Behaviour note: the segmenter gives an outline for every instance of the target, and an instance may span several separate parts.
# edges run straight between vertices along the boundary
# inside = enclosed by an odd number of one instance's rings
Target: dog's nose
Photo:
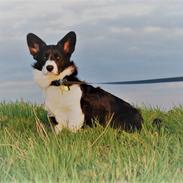
[[[51,72],[52,71],[54,67],[51,65],[47,65],[46,67],[47,71]]]

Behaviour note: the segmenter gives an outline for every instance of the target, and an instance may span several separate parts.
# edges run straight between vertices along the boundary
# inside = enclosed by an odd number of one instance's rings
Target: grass
[[[80,182],[103,182],[126,183],[179,183],[183,182],[183,107],[178,107],[168,112],[163,112],[158,109],[142,109],[142,113],[145,121],[141,132],[131,134],[99,126],[92,128],[83,129],[76,133],[72,133],[66,130],[62,132],[57,137],[47,125],[49,123],[45,112],[41,106],[18,102],[10,104],[0,103],[0,182],[37,182],[45,183],[60,182],[71,182],[75,183]],[[152,126],[153,119],[158,117],[163,120],[160,130]]]

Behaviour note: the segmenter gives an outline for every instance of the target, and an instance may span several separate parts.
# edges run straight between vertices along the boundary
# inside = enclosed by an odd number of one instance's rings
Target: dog
[[[48,45],[41,39],[33,33],[29,33],[27,36],[27,42],[30,53],[36,61],[33,65],[33,75],[35,81],[44,92],[45,100],[45,108],[47,111],[51,122],[53,123],[56,134],[62,131],[63,128],[66,128],[73,132],[76,132],[85,126],[93,127],[96,119],[100,125],[104,126],[109,125],[114,128],[131,132],[141,129],[143,121],[140,111],[125,101],[105,91],[99,87],[95,87],[82,81],[77,78],[77,68],[75,64],[71,59],[71,56],[75,49],[76,41],[76,33],[72,31],[67,34],[55,45]]]

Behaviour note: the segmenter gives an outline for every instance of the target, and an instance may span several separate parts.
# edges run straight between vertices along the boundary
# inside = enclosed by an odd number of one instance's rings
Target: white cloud
[[[18,89],[19,91],[20,88],[29,87],[27,86],[31,87],[36,84],[32,81],[27,80],[29,81],[15,81],[11,80],[13,81],[7,81],[1,82],[0,87],[1,91],[3,89],[4,90],[8,90],[6,89],[12,88],[12,90],[17,90]]]
[[[125,17],[130,17],[143,16],[148,14],[152,12],[155,7],[151,4],[136,3],[130,4],[112,0],[104,1],[105,0],[92,1],[86,0],[88,1],[81,0],[73,1],[75,0],[69,1],[65,0],[63,1],[48,1],[44,3],[41,1],[37,1],[34,4],[33,1],[14,1],[11,3],[5,3],[0,2],[1,6],[0,10],[0,27],[4,27],[6,30],[5,32],[4,29],[0,29],[1,40],[2,39],[20,38],[23,31],[28,28],[31,29],[31,25],[34,30],[43,34],[49,34],[57,32],[59,33],[67,29],[67,27],[80,25],[84,23],[90,23],[94,22],[97,23],[105,19],[113,19]]]
[[[148,27],[144,27],[144,32],[149,33],[159,33],[165,30],[166,29],[161,28],[163,27],[153,26],[146,26]]]
[[[172,16],[179,18],[181,17],[180,3],[163,1],[148,1],[105,0],[96,0],[92,1],[86,0],[63,0],[61,1],[22,1],[0,2],[0,39],[2,42],[8,40],[23,40],[26,33],[32,31],[45,36],[63,34],[67,31],[74,28],[77,29],[86,29],[87,24],[88,25],[104,26],[103,35],[109,30],[113,33],[127,34],[146,33],[156,34],[161,32],[168,33],[167,30],[172,28],[171,26],[167,27],[163,24],[172,24],[167,19]],[[172,32],[177,36],[182,36],[182,28],[172,27],[177,30]],[[154,24],[154,21],[162,21],[163,25]],[[100,37],[97,32],[97,30],[91,30],[95,32],[95,35]],[[113,24],[116,20],[118,25]],[[175,15],[174,11],[177,10],[177,14]],[[176,17],[178,13],[179,17]],[[112,22],[111,24],[107,22]]]
[[[159,39],[159,41],[163,38],[172,39],[172,40],[176,39],[181,38],[183,37],[183,27],[173,27],[155,26],[146,26],[136,27],[132,27],[126,26],[128,27],[122,26],[114,26],[110,28],[111,33],[114,34],[122,35],[137,36],[135,37],[139,36],[142,38],[147,39],[145,38],[151,39],[152,44],[154,40],[153,40],[151,36],[152,36],[153,34],[154,38]]]
[[[183,28],[175,28],[173,34],[176,38],[176,36],[179,37],[183,37]]]
[[[111,27],[111,32],[115,34],[115,33],[119,33],[130,34],[134,33],[135,30],[129,27],[120,27],[122,28],[118,27]]]

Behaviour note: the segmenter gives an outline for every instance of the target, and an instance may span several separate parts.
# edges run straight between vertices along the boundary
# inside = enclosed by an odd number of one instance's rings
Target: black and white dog
[[[93,119],[96,118],[101,125],[107,125],[111,116],[112,118],[110,125],[115,128],[122,129],[130,132],[136,130],[140,129],[143,121],[142,117],[139,111],[128,103],[117,97],[105,91],[98,87],[97,88],[80,81],[77,77],[77,69],[74,63],[70,59],[72,54],[75,49],[76,39],[76,35],[74,32],[70,32],[55,45],[48,45],[38,37],[30,32],[27,36],[27,43],[31,54],[36,61],[33,66],[34,70],[33,73],[35,82],[41,87],[45,95],[45,106],[51,121],[55,124],[55,130],[58,134],[63,128],[67,128],[70,130],[75,132],[85,126],[93,126]]]

